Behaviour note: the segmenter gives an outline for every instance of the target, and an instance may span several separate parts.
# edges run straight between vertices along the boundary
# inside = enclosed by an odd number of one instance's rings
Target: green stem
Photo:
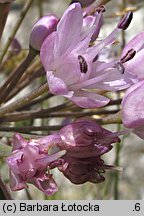
[[[42,76],[44,71],[41,69],[37,70],[32,72],[34,73],[29,76],[28,75],[22,83],[20,78],[18,85],[16,86],[15,87],[10,94],[6,97],[5,102],[9,101],[11,99],[21,91],[27,86],[32,82],[30,81],[35,81],[33,80],[37,79]]]
[[[69,111],[59,112],[60,109],[70,109],[70,106],[67,107],[67,104],[63,104],[58,106],[46,109],[42,109],[37,111],[30,111],[18,112],[10,114],[8,114],[5,116],[0,118],[0,123],[3,122],[13,122],[30,119],[43,118],[61,117],[83,117],[97,115],[104,115],[116,113],[120,110],[105,110],[93,111],[89,111],[81,112],[83,111],[77,112],[73,112]]]
[[[8,39],[7,43],[6,43],[2,53],[0,57],[0,65],[2,61],[5,56],[5,54],[6,54],[9,47],[19,28],[22,22],[31,6],[31,5],[33,2],[33,0],[28,0],[25,5],[24,8],[21,13],[18,20],[17,21],[14,27],[12,32],[11,33],[10,37]]]
[[[12,200],[12,199],[8,190],[6,186],[3,182],[0,176],[0,200]]]
[[[12,90],[13,88],[17,83],[27,68],[31,63],[34,58],[36,57],[37,53],[34,49],[30,48],[30,50],[27,56],[24,60],[10,75],[7,80],[4,84],[0,89],[1,94],[0,95],[0,104],[5,101],[5,99],[9,94]]]
[[[43,4],[42,0],[38,0],[37,2],[38,8],[39,17],[40,19],[43,15],[43,11],[42,2]]]
[[[11,5],[11,3],[0,3],[0,40],[6,23],[7,18]]]
[[[63,126],[59,125],[55,125],[57,126],[33,126],[17,127],[12,127],[2,126],[0,127],[0,131],[5,131],[6,133],[6,131],[10,132],[11,131],[23,133],[28,133],[32,131],[48,131],[46,132],[50,131],[54,131],[58,130]]]
[[[0,117],[1,117],[5,114],[16,110],[28,104],[34,99],[38,97],[42,94],[48,91],[48,87],[47,83],[43,85],[35,90],[34,90],[30,93],[21,99],[18,100],[6,106],[1,108],[0,111]]]
[[[114,199],[117,200],[119,199],[119,172],[115,172],[114,183]],[[120,162],[120,156],[121,144],[117,144],[116,146],[115,159],[115,166],[119,166]],[[121,49],[123,49],[125,45],[125,31],[122,31],[121,38],[122,36],[122,44]],[[122,0],[122,10],[124,10],[126,6],[126,0]],[[121,126],[119,123],[117,126],[117,131],[120,131],[121,130]],[[120,96],[118,93],[118,98],[119,100]],[[118,108],[120,108],[119,106],[118,104]]]
[[[114,200],[118,200],[119,198],[119,173],[117,170],[114,174],[115,178],[114,176]],[[121,144],[117,143],[116,147],[115,151],[116,149],[115,154],[115,158],[116,156],[115,161],[115,166],[119,166],[120,162],[120,158],[119,155],[120,157]],[[117,126],[117,131],[120,131],[121,130],[121,126],[119,123]]]

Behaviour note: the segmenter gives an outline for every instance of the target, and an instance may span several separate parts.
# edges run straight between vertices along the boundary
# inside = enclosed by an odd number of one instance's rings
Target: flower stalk
[[[20,79],[27,68],[31,63],[37,55],[37,51],[34,49],[32,48],[31,47],[27,56],[21,64],[10,74],[6,81],[0,89],[1,92],[0,97],[0,104],[4,102],[6,97],[8,97],[9,93],[12,91],[14,85],[15,86],[19,80]]]
[[[7,42],[6,43],[2,53],[0,57],[0,64],[1,64],[7,52],[9,47],[17,32],[22,22],[31,6],[33,2],[33,0],[28,0],[25,5],[22,11],[21,12],[21,13],[18,20],[17,21],[9,37]]]

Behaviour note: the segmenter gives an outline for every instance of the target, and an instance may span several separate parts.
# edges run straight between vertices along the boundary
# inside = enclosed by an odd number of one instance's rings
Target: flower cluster
[[[10,183],[11,189],[15,191],[27,188],[27,186],[26,182],[31,183],[33,184],[47,195],[51,195],[57,191],[57,186],[52,176],[53,175],[48,172],[48,166],[59,158],[64,154],[65,154],[65,151],[61,151],[49,155],[48,151],[51,145],[57,142],[57,137],[46,137],[45,140],[41,139],[27,141],[19,134],[15,134],[13,138],[13,149],[11,155],[7,158],[7,162],[10,168]],[[46,165],[41,161],[47,161]]]
[[[84,108],[93,108],[102,107],[108,104],[111,100],[106,96],[101,94],[106,91],[111,91],[113,92],[127,89],[122,101],[122,121],[125,127],[143,139],[144,139],[143,131],[144,127],[144,113],[143,109],[144,103],[144,75],[143,71],[144,65],[144,32],[137,34],[124,48],[120,56],[112,58],[104,57],[103,53],[107,47],[112,47],[116,40],[117,33],[127,29],[131,22],[133,15],[131,11],[125,14],[118,23],[116,27],[107,37],[100,41],[98,38],[103,22],[103,14],[105,11],[104,5],[93,9],[93,0],[88,1],[72,1],[70,6],[66,10],[60,19],[51,14],[43,17],[35,23],[31,32],[29,43],[30,47],[36,54],[40,54],[40,59],[45,71],[48,84],[49,90],[53,95],[57,95],[64,96],[78,106]],[[94,121],[90,119],[79,119],[60,129],[57,133],[39,138],[27,140],[17,133],[13,136],[13,146],[12,153],[8,156],[6,160],[10,170],[10,185],[12,190],[16,191],[28,187],[27,183],[31,183],[47,195],[53,195],[58,189],[55,180],[53,179],[52,170],[56,168],[68,179],[75,184],[82,184],[88,181],[94,183],[99,183],[105,180],[103,175],[106,169],[113,169],[114,167],[105,163],[101,157],[113,148],[112,144],[120,142],[119,135],[123,133],[112,132],[102,127]],[[15,39],[12,45],[18,53],[21,48]],[[20,66],[20,70],[18,79],[22,76],[25,69]],[[3,30],[3,27],[0,22],[0,38]],[[11,2],[13,1],[0,1],[0,3]],[[9,91],[13,81],[7,88]],[[82,6],[87,7],[83,11]],[[28,61],[30,63],[33,57]]]
[[[103,48],[113,43],[116,35],[121,29],[125,30],[130,24],[132,17],[132,12],[126,14],[119,23],[114,31],[110,35],[100,42],[98,42],[93,46],[89,46],[90,42],[97,38],[100,29],[103,10],[103,7],[97,10],[95,18],[90,16],[83,18],[83,14],[82,9],[79,3],[74,3],[67,9],[57,25],[57,29],[45,39],[40,51],[41,62],[45,68],[49,89],[53,94],[65,96],[79,106],[85,108],[91,108],[105,106],[110,100],[103,96],[95,93],[94,89],[108,90],[114,91],[124,89],[130,86],[134,81],[133,76],[128,74],[127,70],[123,67],[125,63],[134,57],[135,50],[130,50],[123,56],[119,59],[111,62],[100,61],[99,57]]]
[[[47,195],[51,195],[57,191],[57,186],[49,171],[57,167],[69,180],[75,184],[81,184],[88,181],[95,183],[99,183],[105,180],[103,174],[105,169],[111,169],[113,166],[105,165],[103,159],[102,161],[101,156],[112,149],[112,143],[119,142],[120,140],[115,132],[113,133],[103,128],[91,120],[81,119],[64,127],[56,134],[47,136],[40,138],[27,141],[19,134],[15,134],[13,140],[13,149],[11,155],[6,159],[10,169],[10,183],[11,189],[15,191],[20,190],[27,187],[27,183],[31,183],[33,184]],[[48,152],[54,152],[51,154]]]

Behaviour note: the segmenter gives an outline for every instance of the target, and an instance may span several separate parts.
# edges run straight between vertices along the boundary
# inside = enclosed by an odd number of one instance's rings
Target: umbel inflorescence
[[[42,17],[35,23],[30,34],[29,45],[29,53],[25,60],[13,73],[14,77],[10,76],[11,82],[3,85],[7,88],[2,88],[0,103],[6,100],[6,94],[9,94],[14,83],[16,84],[24,74],[28,66],[36,57],[40,58],[42,66],[42,73],[44,73],[47,80],[47,88],[50,94],[64,97],[78,107],[89,109],[103,107],[110,103],[110,99],[104,92],[116,92],[127,89],[121,104],[120,120],[127,129],[120,132],[111,132],[103,127],[95,121],[89,118],[79,118],[75,121],[69,123],[53,134],[33,139],[25,138],[19,133],[14,133],[12,151],[6,159],[6,161],[10,169],[10,188],[15,191],[27,188],[30,182],[47,195],[53,195],[58,189],[57,184],[52,173],[53,169],[59,170],[68,179],[75,184],[82,184],[86,182],[100,183],[105,180],[104,174],[107,169],[112,170],[119,168],[106,164],[102,157],[113,148],[112,144],[120,142],[120,135],[132,132],[143,139],[144,117],[143,104],[144,98],[143,94],[144,86],[144,75],[143,71],[144,61],[144,32],[140,33],[127,43],[118,58],[107,54],[107,47],[111,51],[112,47],[116,41],[117,34],[127,29],[132,21],[133,13],[129,12],[122,17],[113,31],[106,37],[99,41],[99,33],[103,25],[103,14],[106,8],[102,5],[95,7],[93,1],[83,1],[84,10],[78,1],[72,1],[72,3],[65,11],[60,20],[57,16],[50,14]],[[0,1],[0,5],[6,6],[6,15],[8,15],[9,7],[13,1]],[[4,26],[0,23],[0,38],[2,34]]]

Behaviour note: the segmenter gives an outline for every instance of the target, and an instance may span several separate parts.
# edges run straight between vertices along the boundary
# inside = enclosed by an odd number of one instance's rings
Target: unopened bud
[[[117,27],[120,29],[126,30],[130,24],[133,17],[133,13],[131,12],[129,12],[123,16],[119,23]]]
[[[53,15],[49,15],[45,16],[38,20],[33,27],[30,37],[30,46],[35,49],[37,50],[41,50],[40,49],[42,45],[42,44],[48,35],[50,35],[54,30],[55,32],[58,21],[58,18]]]
[[[21,45],[17,39],[15,37],[12,41],[10,46],[12,53],[17,54],[21,51]]]
[[[94,2],[96,1],[94,0],[72,0],[71,3],[71,4],[77,2],[79,2],[80,3],[82,7],[86,7],[93,3]]]

